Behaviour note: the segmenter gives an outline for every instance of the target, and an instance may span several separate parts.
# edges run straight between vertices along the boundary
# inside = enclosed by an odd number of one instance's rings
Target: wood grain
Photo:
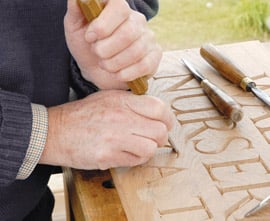
[[[170,136],[180,152],[178,156],[170,149],[160,148],[155,156],[151,161],[144,165],[132,168],[120,168],[112,170],[112,176],[128,219],[132,221],[185,221],[214,220],[218,221],[259,220],[270,220],[270,209],[245,219],[244,214],[270,193],[270,109],[250,93],[245,92],[222,77],[199,56],[199,49],[187,49],[189,50],[168,52],[164,54],[159,70],[150,84],[149,93],[162,99],[170,105],[176,116],[176,124]],[[260,42],[256,41],[217,46],[223,50],[230,59],[237,63],[246,74],[254,80],[259,88],[270,94],[270,54]],[[186,58],[195,63],[197,68],[209,79],[233,97],[242,106],[244,113],[244,119],[236,124],[220,115],[213,105],[205,96],[199,84],[179,60],[182,58]]]
[[[68,192],[71,210],[74,215],[74,220],[77,221],[126,221],[127,219],[125,213],[123,209],[118,195],[115,188],[105,188],[102,183],[111,179],[110,171],[100,171],[96,170],[90,171],[77,170],[68,168],[64,168],[64,178],[67,192]]]

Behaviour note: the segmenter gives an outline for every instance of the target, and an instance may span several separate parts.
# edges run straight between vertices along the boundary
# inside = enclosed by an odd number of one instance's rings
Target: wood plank
[[[150,84],[149,93],[162,99],[170,105],[176,116],[176,123],[171,135],[174,143],[180,151],[179,157],[169,149],[159,149],[155,157],[144,165],[131,168],[118,168],[112,170],[112,175],[128,219],[132,221],[160,221],[187,220],[191,221],[206,220],[230,221],[243,220],[270,220],[270,210],[247,219],[243,215],[264,197],[270,193],[270,109],[250,93],[245,92],[230,83],[223,78],[200,57],[198,49],[187,49],[189,50],[165,52],[159,70]],[[270,53],[258,40],[248,42],[217,46],[243,69],[247,75],[255,80],[259,88],[270,94]],[[178,59],[185,58],[193,62],[200,71],[214,83],[236,99],[243,108],[245,116],[237,125],[220,115],[209,100],[205,96],[199,84]]]
[[[100,171],[96,170],[90,171],[77,170],[68,168],[64,168],[64,178],[68,192],[69,198],[71,205],[72,211],[74,215],[75,221],[126,221],[127,219],[125,213],[123,209],[118,195],[115,188],[106,188],[103,186],[103,182],[112,179],[109,171]]]

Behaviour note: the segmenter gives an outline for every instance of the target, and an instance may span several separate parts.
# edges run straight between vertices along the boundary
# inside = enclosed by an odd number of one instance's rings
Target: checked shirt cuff
[[[42,153],[45,146],[47,136],[48,128],[48,114],[47,110],[45,106],[35,104],[31,104],[33,116],[32,129],[29,146],[27,150],[25,158],[20,168],[16,178],[17,179],[23,180],[29,177],[35,168],[38,163]]]

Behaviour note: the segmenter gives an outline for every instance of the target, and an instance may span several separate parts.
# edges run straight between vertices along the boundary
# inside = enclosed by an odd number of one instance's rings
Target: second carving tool
[[[253,208],[245,214],[245,217],[247,217],[251,216],[260,211],[264,208],[269,205],[270,201],[270,195],[269,195]]]
[[[98,0],[77,0],[78,3],[84,15],[88,22],[90,22],[94,19],[100,14],[104,7],[104,1]],[[133,93],[138,95],[145,94],[148,89],[148,86],[147,77],[145,76],[136,79],[127,83],[129,87]]]
[[[224,77],[228,80],[237,85],[241,87],[244,91],[251,92],[262,101],[270,107],[270,99],[269,95],[264,92],[256,87],[256,85],[254,81],[248,77],[246,75],[241,69],[228,58],[221,54],[221,52],[212,44],[206,44],[201,47],[200,52],[203,58],[212,66]]]
[[[230,119],[234,122],[237,122],[241,120],[243,116],[243,113],[239,104],[231,97],[207,79],[197,70],[193,67],[191,63],[184,59],[182,59],[183,62],[186,66],[191,72],[196,79],[200,82],[201,86],[206,94],[220,112]]]
[[[77,0],[78,3],[84,15],[88,22],[90,22],[94,19],[99,16],[99,15],[102,11],[105,5],[104,4],[104,0]],[[148,83],[147,78],[145,75],[144,77],[138,78],[132,81],[128,82],[128,85],[132,92],[133,93],[137,95],[142,95],[146,93],[148,89]],[[179,152],[171,138],[169,136],[169,143],[170,143],[173,150],[178,154],[179,154]]]

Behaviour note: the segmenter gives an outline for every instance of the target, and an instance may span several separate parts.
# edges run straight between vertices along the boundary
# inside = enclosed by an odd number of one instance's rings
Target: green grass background
[[[156,38],[163,48],[165,50],[170,50],[199,47],[204,43],[209,42],[216,44],[221,44],[228,43],[251,40],[269,41],[270,37],[269,32],[265,30],[265,27],[261,27],[262,20],[269,12],[266,6],[270,0],[214,0],[210,1],[202,0],[160,0],[160,9],[158,15],[149,21],[149,25],[156,34]],[[212,3],[212,7],[205,6],[210,3]]]

